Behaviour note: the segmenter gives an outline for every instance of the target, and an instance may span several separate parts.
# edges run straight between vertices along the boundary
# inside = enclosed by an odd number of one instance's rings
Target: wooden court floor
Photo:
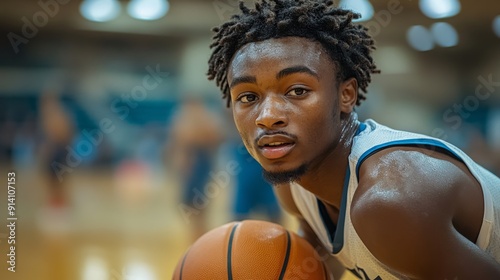
[[[100,172],[79,170],[67,177],[66,185],[71,203],[66,210],[54,210],[46,206],[47,190],[42,177],[38,172],[31,170],[16,170],[16,212],[17,218],[15,235],[16,273],[7,270],[8,231],[4,225],[0,231],[1,265],[0,280],[158,280],[170,279],[177,262],[191,243],[190,234],[190,225],[183,219],[178,210],[179,185],[170,175],[160,172],[130,176],[119,178],[110,170]],[[212,198],[207,208],[208,226],[212,228],[230,221],[228,206],[229,189]],[[286,216],[284,222],[289,229],[295,226],[290,217]],[[0,220],[6,222],[7,215],[5,209],[0,210]],[[7,201],[7,194],[4,190],[0,195],[1,201]],[[0,178],[6,182],[6,174],[1,174]],[[355,279],[346,275],[343,279]]]

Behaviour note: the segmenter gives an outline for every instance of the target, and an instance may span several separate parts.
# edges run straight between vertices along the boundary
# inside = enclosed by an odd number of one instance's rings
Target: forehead
[[[259,70],[265,70],[261,68],[262,64],[268,64],[268,66],[275,66],[282,69],[291,66],[303,65],[324,72],[327,68],[333,71],[333,64],[329,56],[326,51],[319,42],[300,37],[285,37],[283,38],[275,38],[262,41],[249,43],[240,48],[235,54],[228,70],[228,79],[235,75],[249,75],[248,71]]]

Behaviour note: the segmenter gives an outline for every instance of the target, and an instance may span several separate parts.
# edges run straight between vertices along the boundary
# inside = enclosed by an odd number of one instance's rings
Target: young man
[[[249,152],[263,167],[266,178],[275,185],[283,207],[298,216],[303,234],[314,244],[318,243],[345,267],[363,279],[500,279],[500,179],[478,165],[453,145],[427,136],[393,130],[370,120],[359,122],[353,108],[363,100],[372,74],[378,72],[370,54],[375,45],[365,28],[351,22],[360,15],[332,7],[333,1],[305,1],[278,0],[258,2],[253,10],[240,5],[241,13],[214,30],[213,53],[209,62],[209,78],[215,80],[233,111],[235,123]]]

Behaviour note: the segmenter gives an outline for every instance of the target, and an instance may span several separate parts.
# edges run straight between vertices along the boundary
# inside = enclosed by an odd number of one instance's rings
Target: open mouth
[[[276,159],[281,158],[285,156],[291,151],[295,144],[291,143],[279,142],[273,142],[275,143],[266,144],[260,148],[263,156],[268,159]]]
[[[271,142],[273,143],[265,144],[264,147],[277,147],[287,145],[291,145],[291,143],[281,142]]]
[[[276,159],[281,158],[289,154],[295,145],[295,141],[287,135],[278,135],[267,135],[260,138],[257,144],[261,152],[262,156],[268,159]]]

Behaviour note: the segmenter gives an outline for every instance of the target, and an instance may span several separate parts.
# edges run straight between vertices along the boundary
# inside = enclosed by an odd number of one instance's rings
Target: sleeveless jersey
[[[345,178],[338,220],[336,226],[330,219],[322,202],[318,200],[314,194],[301,187],[298,183],[292,183],[290,187],[293,198],[300,212],[322,242],[323,246],[347,268],[362,279],[408,279],[403,275],[399,274],[383,264],[374,257],[364,244],[358,235],[351,221],[350,214],[351,202],[358,185],[358,174],[361,163],[372,154],[389,147],[400,146],[413,146],[444,150],[463,162],[481,185],[484,198],[484,214],[481,229],[476,243],[478,247],[490,255],[500,263],[500,179],[476,163],[460,149],[442,140],[419,134],[395,130],[379,124],[372,120],[368,120],[360,125],[357,135],[354,137],[350,155],[348,159],[349,164]]]

